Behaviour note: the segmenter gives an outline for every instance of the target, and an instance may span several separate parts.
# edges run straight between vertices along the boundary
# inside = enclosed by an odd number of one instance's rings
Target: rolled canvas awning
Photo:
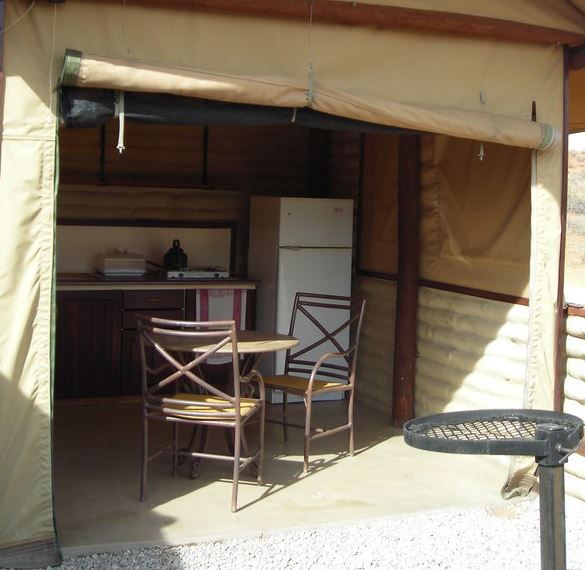
[[[215,73],[184,67],[154,64],[138,61],[90,55],[69,48],[66,52],[61,81],[62,85],[172,94],[226,102],[282,107],[303,108],[360,121],[463,138],[540,150],[546,150],[560,140],[559,132],[548,124],[490,113],[430,105],[412,104],[344,92],[325,88],[311,82],[292,81],[276,77],[247,77]]]
[[[219,102],[214,100],[165,94],[127,91],[116,91],[109,89],[61,86],[59,98],[59,115],[60,126],[66,128],[88,128],[103,125],[116,116],[123,95],[124,119],[143,123],[185,125],[224,126],[270,126],[294,124],[298,126],[317,129],[338,130],[367,133],[412,133],[417,131],[354,120],[318,112],[308,108],[294,108]]]

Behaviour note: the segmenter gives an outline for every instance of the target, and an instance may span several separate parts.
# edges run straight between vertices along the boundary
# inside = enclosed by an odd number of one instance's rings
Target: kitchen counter
[[[143,277],[107,277],[101,274],[59,273],[57,277],[57,293],[55,397],[60,398],[78,398],[140,395],[142,388],[139,336],[136,327],[136,316],[143,314],[171,320],[201,321],[214,320],[234,320],[241,329],[255,329],[255,303],[257,282],[235,278],[197,279],[168,279],[162,274],[149,273]]]
[[[168,289],[256,289],[258,282],[234,277],[211,279],[190,279],[184,278],[168,279],[161,273],[148,273],[141,277],[107,276],[97,273],[58,273],[57,278],[57,291],[102,290],[131,290]]]

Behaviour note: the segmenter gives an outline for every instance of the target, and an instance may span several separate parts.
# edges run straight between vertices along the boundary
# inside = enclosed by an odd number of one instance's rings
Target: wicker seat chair
[[[239,475],[242,470],[252,466],[256,467],[257,483],[262,484],[264,445],[265,391],[262,376],[255,370],[245,377],[241,376],[237,348],[237,335],[235,321],[219,321],[199,322],[177,321],[140,315],[137,319],[142,370],[142,430],[143,434],[140,497],[141,502],[145,499],[148,463],[163,453],[170,453],[173,457],[173,475],[176,475],[179,457],[193,461],[204,458],[233,462],[233,475],[231,509],[236,512]],[[178,428],[180,424],[187,424],[205,430],[210,427],[221,427],[232,431],[232,455],[220,455],[207,452],[206,445],[196,449],[178,449]],[[200,366],[219,351],[231,356],[232,381],[227,383],[228,388],[224,391],[209,383],[202,377]],[[167,422],[173,424],[173,434],[171,443],[149,454],[148,426],[152,421]],[[257,450],[250,456],[244,433],[244,426],[253,416],[259,419],[259,441]],[[241,384],[254,383],[258,385],[259,397],[241,397]],[[147,355],[153,351],[162,357],[163,365],[153,367],[149,364],[155,360]],[[247,456],[242,458],[242,450]]]
[[[307,474],[311,441],[346,430],[349,430],[349,454],[354,455],[354,405],[357,353],[366,301],[353,302],[351,297],[298,292],[295,297],[288,334],[299,337],[298,329],[301,324],[307,338],[301,338],[298,346],[287,351],[283,375],[265,376],[264,381],[266,386],[283,392],[282,422],[285,442],[287,439],[287,426],[304,428],[304,451],[303,472]],[[344,393],[347,400],[347,423],[330,429],[312,428],[313,400],[330,393]],[[288,395],[302,398],[305,408],[305,425],[294,424],[287,421]]]

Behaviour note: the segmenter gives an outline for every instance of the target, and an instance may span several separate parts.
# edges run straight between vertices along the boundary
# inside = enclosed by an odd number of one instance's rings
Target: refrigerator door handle
[[[291,246],[293,245],[289,245],[285,246],[280,246],[282,250],[283,249],[297,251],[304,249],[300,246],[299,245]]]

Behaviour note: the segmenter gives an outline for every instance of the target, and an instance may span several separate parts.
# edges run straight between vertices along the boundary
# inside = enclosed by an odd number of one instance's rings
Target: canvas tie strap
[[[117,91],[115,95],[115,111],[114,116],[119,119],[119,128],[117,148],[120,154],[125,150],[124,141],[125,117],[125,106],[124,91]]]

